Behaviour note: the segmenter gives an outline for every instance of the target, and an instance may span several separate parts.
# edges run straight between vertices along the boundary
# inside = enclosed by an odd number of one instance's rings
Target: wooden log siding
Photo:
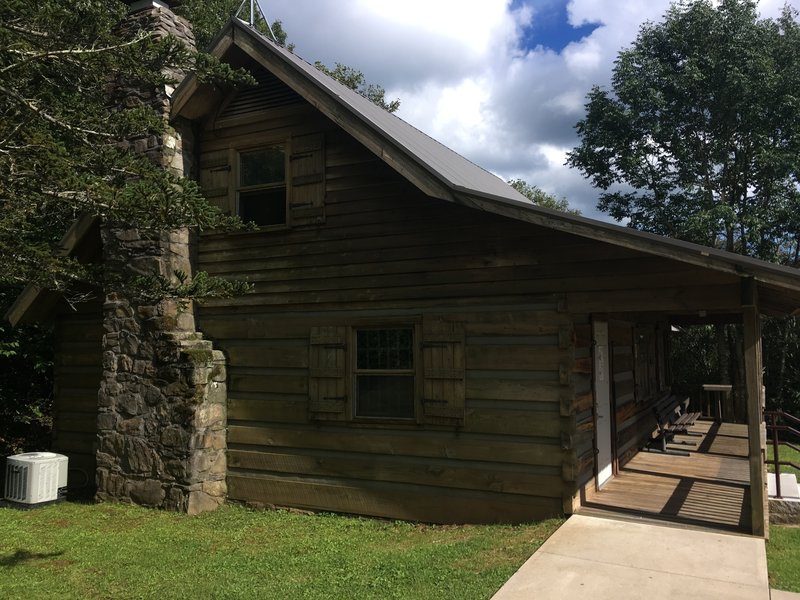
[[[657,352],[666,348],[666,343],[658,343],[658,338],[666,335],[666,328],[661,324],[636,324],[617,321],[610,324],[610,342],[612,346],[612,362],[613,378],[612,395],[615,406],[617,459],[620,467],[625,465],[648,440],[654,429],[652,406],[668,387],[666,377],[660,377],[658,371],[658,363],[664,364]]]
[[[575,348],[573,321],[585,325],[591,312],[610,312],[627,305],[677,311],[703,303],[709,309],[729,305],[728,288],[739,285],[730,275],[718,275],[677,263],[427,198],[337,127],[304,104],[285,107],[262,119],[231,127],[207,128],[200,142],[200,163],[210,170],[237,149],[280,137],[322,136],[324,140],[324,220],[278,231],[202,235],[199,246],[199,267],[215,275],[251,280],[255,292],[238,298],[209,301],[199,308],[199,325],[229,356],[229,492],[234,500],[434,521],[484,521],[533,519],[560,513],[578,482],[591,471],[591,358],[586,346]],[[386,319],[423,323],[432,316],[463,324],[463,416],[441,413],[439,423],[358,423],[334,409],[325,420],[309,407],[309,398],[339,398],[341,377],[317,378],[326,363],[310,341],[321,328],[349,328]],[[459,398],[456,376],[437,391],[420,389],[417,396]],[[226,171],[220,170],[207,181],[214,190],[222,186]],[[434,355],[420,348],[421,359],[433,367]],[[443,341],[455,354],[461,341]],[[336,379],[336,391],[319,392]],[[620,393],[627,381],[618,379]]]
[[[573,374],[574,395],[571,413],[573,416],[562,429],[569,431],[570,427],[574,428],[575,474],[575,482],[576,490],[590,481],[595,474],[595,407],[592,384],[593,376],[592,349],[592,327],[589,315],[573,315],[574,349],[576,359]]]
[[[79,304],[79,312],[66,312],[58,318],[55,333],[55,343],[53,429],[52,451],[69,456],[68,488],[73,492],[92,493],[94,489],[96,465],[95,452],[97,424],[98,392],[102,369],[101,342],[103,332],[101,310],[98,302]]]
[[[341,487],[344,497],[352,497],[359,488],[364,496],[342,510],[400,518],[411,514],[385,499],[416,494],[409,504],[427,507],[410,518],[429,520],[516,520],[561,512],[565,453],[560,435],[560,407],[564,397],[571,397],[570,387],[559,384],[557,364],[535,353],[528,350],[549,347],[558,352],[558,313],[552,310],[500,311],[487,313],[456,313],[424,315],[421,321],[431,323],[422,353],[439,354],[423,367],[425,383],[440,388],[423,392],[422,425],[384,422],[375,426],[347,420],[340,397],[345,387],[340,377],[346,326],[335,322],[354,324],[352,316],[326,315],[326,325],[318,324],[320,318],[284,317],[270,331],[263,321],[222,318],[207,320],[206,333],[215,337],[229,355],[229,481],[233,499],[329,510],[341,505],[326,506],[322,503],[332,487]],[[421,500],[432,495],[457,506],[449,517],[442,507]],[[459,385],[456,348],[463,343],[464,377]],[[305,353],[307,357],[297,360],[298,368],[288,368],[281,356]],[[498,362],[492,353],[499,350],[508,362]],[[522,512],[522,496],[530,500],[528,512]],[[436,399],[432,407],[425,405],[426,395]],[[479,497],[485,502],[483,511],[476,509]],[[270,489],[283,490],[285,495],[270,495]],[[466,505],[476,512],[466,519]],[[308,405],[317,410],[309,420]]]
[[[612,382],[612,403],[615,414],[616,434],[616,456],[619,466],[624,465],[633,456],[636,451],[635,425],[640,408],[636,402],[635,387],[635,362],[633,346],[633,324],[619,321],[610,321],[609,326],[609,340],[611,360]]]

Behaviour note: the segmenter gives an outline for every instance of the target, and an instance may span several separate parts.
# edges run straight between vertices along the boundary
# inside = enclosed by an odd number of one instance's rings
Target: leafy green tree
[[[385,95],[385,90],[381,85],[367,83],[364,73],[356,69],[337,62],[332,70],[320,61],[315,61],[315,67],[372,102],[391,113],[399,109],[400,103],[399,99],[387,101]]]
[[[771,318],[764,318],[762,332],[763,337],[764,385],[767,392],[767,401],[771,409],[783,409],[795,415],[800,415],[800,319],[794,317],[785,319]]]
[[[510,180],[509,179],[508,184],[537,205],[547,208],[576,215],[581,215],[579,210],[570,208],[566,198],[559,198],[542,190],[542,189],[519,178]]]
[[[796,97],[800,84],[800,33],[794,9],[786,8],[779,20],[759,20],[753,0],[697,1],[672,5],[661,24],[645,23],[633,45],[619,54],[612,74],[612,90],[594,87],[589,94],[585,117],[576,125],[581,144],[569,154],[568,164],[581,170],[596,186],[604,190],[598,207],[618,220],[629,219],[629,226],[775,261],[791,263],[797,261],[800,205],[797,178],[800,161],[800,103]]]
[[[13,328],[0,324],[0,457],[49,447],[53,387],[52,374],[53,349],[50,332],[47,327],[36,324]],[[12,287],[0,287],[0,307],[7,307],[21,289]]]
[[[777,20],[759,19],[755,0],[695,0],[673,4],[661,22],[643,24],[633,45],[619,53],[613,70],[611,90],[595,87],[589,92],[585,116],[576,126],[581,143],[569,154],[567,164],[580,170],[602,193],[597,207],[632,227],[798,267],[800,254],[800,100],[800,27],[795,10],[787,6]],[[798,402],[789,385],[800,378],[799,326],[792,318],[766,324],[764,346],[768,398],[775,403]],[[740,375],[740,366],[730,368],[734,384]],[[735,344],[736,335],[726,335]]]

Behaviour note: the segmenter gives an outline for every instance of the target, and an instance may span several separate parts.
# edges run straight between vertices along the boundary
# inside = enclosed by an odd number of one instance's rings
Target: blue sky
[[[590,35],[599,27],[599,23],[582,24],[577,26],[570,24],[568,14],[568,0],[536,0],[532,2],[525,2],[525,0],[513,0],[510,6],[510,10],[518,10],[527,6],[533,10],[533,18],[530,24],[524,27],[521,32],[520,43],[521,48],[532,51],[539,45],[560,53],[570,42],[577,42]]]
[[[261,0],[270,19],[281,19],[298,55],[311,62],[319,59],[329,65],[340,62],[362,70],[370,82],[383,84],[389,97],[402,100],[397,115],[503,179],[521,178],[565,199],[589,217],[609,219],[595,208],[599,194],[578,172],[564,166],[566,153],[578,143],[573,125],[583,116],[586,95],[593,85],[608,86],[616,53],[633,42],[643,21],[659,21],[670,4],[670,0],[428,0]],[[760,0],[761,16],[778,16],[785,0]],[[800,0],[789,0],[789,4],[800,9]]]

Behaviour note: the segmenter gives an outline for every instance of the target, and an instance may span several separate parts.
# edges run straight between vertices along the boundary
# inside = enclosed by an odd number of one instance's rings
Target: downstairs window
[[[415,377],[413,331],[413,327],[398,327],[396,328],[371,328],[357,329],[355,333],[356,347],[356,357],[354,374],[355,386],[355,417],[399,419],[415,419]]]

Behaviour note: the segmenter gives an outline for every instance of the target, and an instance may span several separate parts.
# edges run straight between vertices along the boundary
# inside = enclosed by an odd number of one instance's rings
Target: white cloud
[[[667,0],[568,0],[567,13],[570,25],[600,24],[588,37],[572,43],[559,52],[540,47],[529,51],[519,48],[524,27],[537,18],[537,9],[558,0],[524,0],[511,6],[511,0],[407,0],[398,3],[381,0],[272,0],[267,17],[281,19],[298,54],[310,61],[341,62],[362,70],[371,82],[383,84],[391,98],[401,98],[399,116],[477,163],[505,178],[520,177],[566,199],[589,216],[605,218],[594,210],[598,194],[579,173],[564,167],[565,153],[577,143],[573,126],[583,115],[585,96],[593,84],[608,85],[616,53],[633,42],[643,21],[659,21],[671,3]],[[784,0],[763,0],[760,7],[764,17],[779,16]],[[794,0],[789,4],[800,6],[800,0]]]

